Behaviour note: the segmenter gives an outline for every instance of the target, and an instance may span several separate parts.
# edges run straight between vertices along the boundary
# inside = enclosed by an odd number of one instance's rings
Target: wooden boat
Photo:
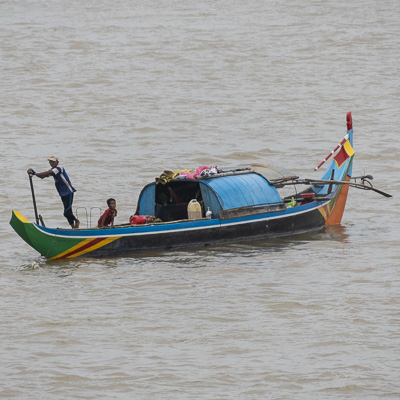
[[[19,211],[13,211],[10,223],[19,236],[43,256],[51,260],[87,256],[97,257],[123,254],[138,251],[186,247],[284,236],[319,230],[326,226],[340,224],[345,207],[349,186],[373,189],[367,185],[350,182],[354,157],[352,119],[350,111],[347,115],[347,134],[337,147],[326,158],[321,165],[333,154],[334,157],[320,180],[302,179],[286,171],[280,171],[258,164],[235,168],[222,168],[215,174],[189,179],[180,175],[175,178],[167,171],[152,183],[145,186],[139,196],[136,214],[153,215],[160,221],[139,225],[119,225],[112,228],[102,229],[95,228],[74,230],[58,228],[50,228],[29,221]],[[191,212],[191,205],[200,207],[200,212]],[[292,192],[285,196],[279,193],[283,188]],[[177,203],[168,201],[172,193],[175,199],[180,198]],[[298,184],[305,189],[297,192]],[[211,218],[206,217],[207,211],[211,211]]]

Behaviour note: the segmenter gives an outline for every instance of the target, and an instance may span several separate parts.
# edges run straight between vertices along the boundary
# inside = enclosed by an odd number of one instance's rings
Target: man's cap
[[[48,159],[48,161],[53,161],[57,162],[59,161],[57,156],[53,154],[54,155],[51,155]]]

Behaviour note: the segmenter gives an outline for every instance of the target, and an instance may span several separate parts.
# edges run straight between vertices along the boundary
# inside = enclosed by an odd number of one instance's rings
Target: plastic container
[[[291,201],[285,205],[289,208],[292,207],[294,207],[297,203],[294,199],[294,197],[292,197]]]
[[[187,209],[188,215],[188,219],[191,220],[201,219],[202,217],[202,212],[200,203],[195,199],[192,199],[189,203]]]
[[[212,213],[210,209],[209,210],[209,206],[207,209],[206,216],[207,219],[211,219],[212,217]]]
[[[302,193],[301,195],[304,200],[303,203],[306,203],[314,201],[315,197],[315,193],[311,192],[313,193]]]

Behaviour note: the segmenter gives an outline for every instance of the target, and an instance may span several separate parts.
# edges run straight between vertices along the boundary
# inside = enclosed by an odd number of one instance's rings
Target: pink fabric
[[[202,171],[210,168],[207,166],[200,166],[193,172],[189,172],[183,171],[179,172],[179,175],[187,177],[185,178],[187,179],[195,179],[195,177],[200,176]]]

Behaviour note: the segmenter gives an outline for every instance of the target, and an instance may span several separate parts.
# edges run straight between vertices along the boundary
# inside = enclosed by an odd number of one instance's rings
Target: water
[[[289,399],[400,399],[399,312],[399,150],[400,2],[394,1],[277,2],[273,1],[219,2],[36,1],[0,2],[1,143],[0,162],[1,267],[0,272],[0,397],[7,399]],[[353,175],[373,174],[375,186],[394,195],[390,200],[375,193],[351,189],[342,225],[319,233],[270,242],[257,242],[101,259],[78,259],[63,263],[46,262],[22,241],[8,225],[12,209],[20,210],[29,220],[34,218],[26,169],[46,170],[48,155],[57,153],[76,187],[75,207],[106,207],[105,200],[111,196],[117,198],[118,223],[125,222],[134,211],[140,189],[164,170],[205,165],[235,165],[252,161],[281,165],[306,177],[320,177],[313,169],[345,135],[345,114],[353,111],[356,157]],[[34,179],[38,208],[49,226],[68,226],[51,179]]]

